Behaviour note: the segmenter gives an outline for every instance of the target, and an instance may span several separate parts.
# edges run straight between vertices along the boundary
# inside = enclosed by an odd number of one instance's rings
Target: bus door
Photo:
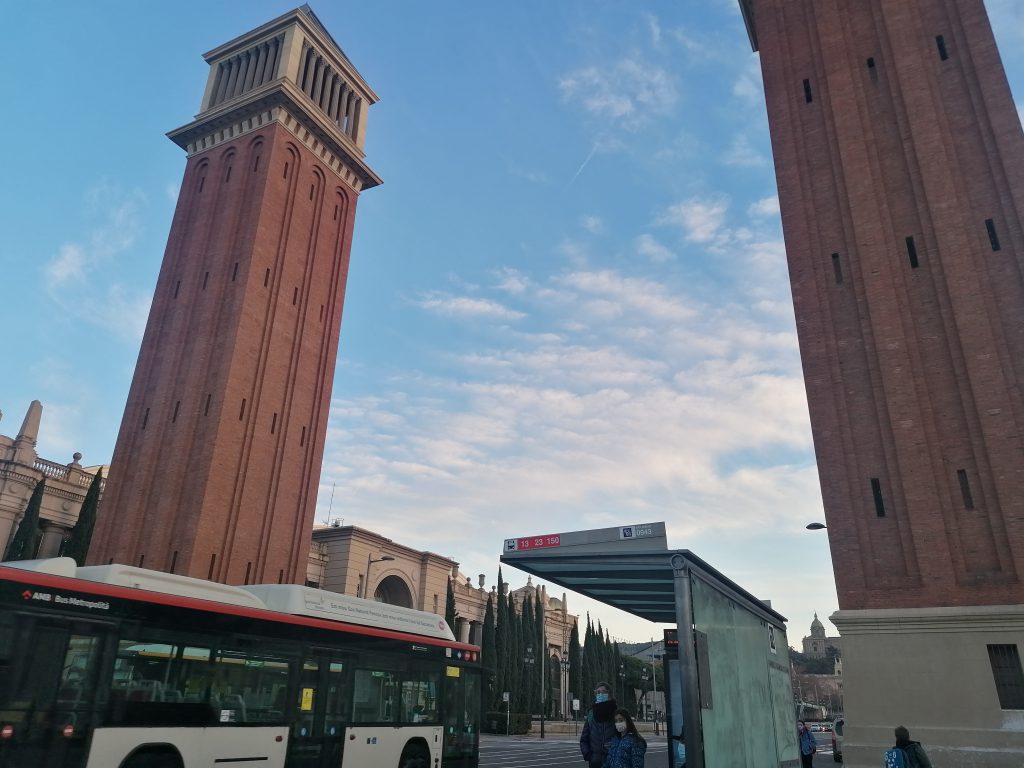
[[[315,652],[304,657],[297,691],[296,714],[289,754],[289,764],[306,768],[336,768],[341,765],[345,727],[350,719],[347,674],[349,665],[347,661],[332,654]]]
[[[448,665],[445,667],[444,688],[444,713],[443,717],[444,735],[443,765],[447,768],[469,767],[476,766],[478,761],[481,694],[481,679],[479,669]]]
[[[8,613],[0,622],[0,655],[21,660],[20,664],[10,666],[0,678],[0,722],[12,728],[10,737],[3,738],[0,744],[0,763],[11,768],[65,765],[84,765],[89,734],[99,715],[98,709],[105,703],[97,700],[99,671],[110,632],[107,625],[65,620],[59,621]]]

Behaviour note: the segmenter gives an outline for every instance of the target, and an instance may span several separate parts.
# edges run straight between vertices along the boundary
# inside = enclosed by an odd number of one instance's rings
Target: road
[[[542,740],[537,735],[523,736],[508,736],[482,734],[480,748],[480,768],[585,768],[579,750],[578,738],[570,735],[551,735]],[[664,736],[655,736],[648,734],[648,748],[645,761],[645,768],[667,768],[667,746]],[[833,764],[830,732],[814,733],[818,744],[818,751],[814,764],[827,767]]]

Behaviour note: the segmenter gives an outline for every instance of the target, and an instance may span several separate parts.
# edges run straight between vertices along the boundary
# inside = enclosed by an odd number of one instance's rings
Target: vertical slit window
[[[181,281],[179,279],[176,283],[175,289],[174,291],[173,298],[177,299],[180,288]]]
[[[211,556],[209,568],[208,573],[208,580],[213,580],[214,571],[216,560],[216,555],[214,552]]]
[[[234,265],[232,274],[232,278],[231,279],[233,283],[236,280],[238,272],[239,264],[239,262],[235,262]]]
[[[228,166],[225,177],[225,183],[228,183],[230,180],[232,170],[232,166]]]
[[[140,555],[137,567],[142,568],[144,563],[145,555],[146,554],[141,554],[143,555]]]
[[[270,275],[271,270],[268,267],[265,272],[264,287],[267,287],[269,283]]]
[[[836,252],[831,255],[833,269],[835,282],[838,285],[843,283],[843,275],[839,252]]]
[[[940,60],[946,61],[949,57],[949,56],[944,38],[942,35],[937,35],[935,39],[936,44]]]
[[[204,412],[204,416],[208,416],[212,398],[212,394],[208,394],[205,405]]]
[[[172,419],[172,423],[175,423],[180,410],[180,400],[176,402]]]
[[[251,566],[252,564],[250,560],[247,563],[245,576],[243,584],[249,584],[251,571]]]
[[[914,238],[915,237],[911,236],[905,239],[906,247],[910,265],[913,268],[918,268],[919,264],[918,255]]]
[[[875,61],[873,57],[869,57],[866,62],[870,78],[873,82],[877,82],[878,77],[876,65]]]
[[[309,196],[309,200],[313,200],[314,197],[315,185],[311,184],[311,185]]]
[[[283,178],[287,178],[288,177],[289,165],[290,164],[286,162],[284,166]]]
[[[293,291],[293,307],[297,302],[298,293],[298,289],[296,286]]]
[[[257,172],[259,167],[260,159],[260,154],[255,157],[253,168],[253,172]]]
[[[972,510],[975,508],[968,477],[965,469],[958,469],[957,475],[965,509]]]
[[[803,88],[805,100],[806,103],[811,103],[813,100],[813,96],[811,86],[809,79],[803,79]]]
[[[985,224],[992,251],[999,251],[1001,247],[997,232],[994,224],[994,220],[990,218],[985,220]]]
[[[334,209],[333,220],[337,220],[338,217],[339,207],[338,205],[335,205]]]
[[[175,572],[176,564],[178,557],[178,550],[174,550],[169,570],[172,574]]]
[[[283,573],[283,569],[279,569],[279,578],[278,582],[279,584],[283,584],[284,579],[283,578],[284,574]]]
[[[204,276],[204,279],[202,289],[204,290],[206,289],[208,284],[209,272],[207,271]]]
[[[307,427],[303,426],[301,431],[300,442],[300,446],[301,448],[304,444],[306,433],[306,428]]]
[[[874,504],[877,517],[885,517],[885,510],[879,478],[871,478],[870,481]]]
[[[276,430],[276,422],[278,414],[274,412],[272,419],[272,423],[270,433],[274,434]]]
[[[1013,709],[1017,710],[1024,709],[1024,672],[1022,668],[1017,644],[1000,644],[987,646],[997,694],[1001,709],[1008,710]]]
[[[242,400],[240,409],[239,420],[243,420],[245,411],[246,403],[246,399],[243,398]]]
[[[323,321],[324,313],[324,306],[322,303],[320,306],[320,313],[319,318],[321,322]]]
[[[146,427],[148,422],[148,418],[150,411],[148,407],[145,412],[141,427],[143,431]]]
[[[202,193],[205,182],[205,176],[202,176],[200,180],[198,188],[198,193]]]

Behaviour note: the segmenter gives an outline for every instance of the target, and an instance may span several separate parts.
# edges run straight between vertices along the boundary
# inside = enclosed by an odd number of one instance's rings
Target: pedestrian
[[[614,723],[616,734],[607,746],[607,753],[602,768],[644,768],[644,758],[648,744],[639,733],[629,712],[624,709],[617,709],[614,714]]]
[[[614,716],[618,706],[612,695],[612,688],[606,682],[599,682],[594,688],[594,703],[590,713],[588,713],[580,738],[580,747],[583,759],[592,768],[601,768],[604,762],[606,746],[616,735]]]
[[[894,731],[896,742],[894,747],[885,752],[885,768],[932,768],[932,765],[920,742],[910,740],[909,731],[905,726],[897,726]]]
[[[798,721],[798,737],[801,762],[802,768],[812,768],[813,764],[813,756],[816,752],[816,740],[813,734],[807,727],[803,720]]]

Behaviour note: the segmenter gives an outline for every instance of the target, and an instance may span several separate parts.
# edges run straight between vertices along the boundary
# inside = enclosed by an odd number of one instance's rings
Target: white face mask
[[[627,729],[627,724],[623,721],[616,721],[615,726],[616,730],[620,733],[624,733]]]

